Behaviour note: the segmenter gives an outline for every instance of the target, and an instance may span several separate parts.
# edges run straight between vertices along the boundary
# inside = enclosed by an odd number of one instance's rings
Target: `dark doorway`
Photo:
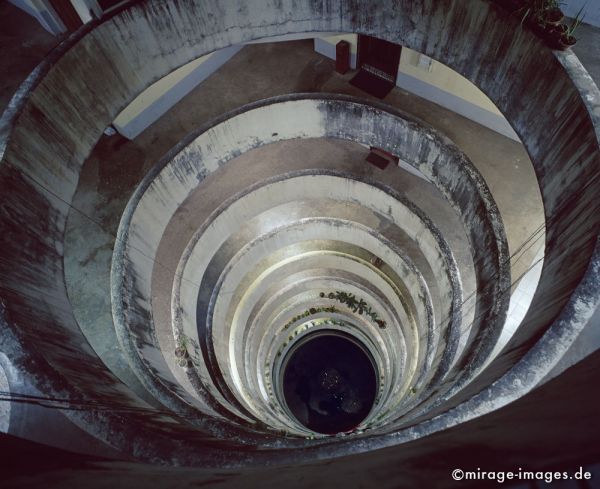
[[[400,59],[402,46],[370,36],[358,35],[358,49],[357,66],[359,73],[349,82],[353,85],[370,94],[379,98],[384,98],[395,86]]]
[[[69,32],[73,31],[77,29],[83,24],[79,15],[73,6],[70,0],[50,0],[50,3],[58,15]]]

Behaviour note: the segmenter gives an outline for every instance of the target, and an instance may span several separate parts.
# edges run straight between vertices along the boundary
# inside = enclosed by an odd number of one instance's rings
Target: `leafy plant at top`
[[[584,7],[585,9],[586,4],[584,4],[573,19],[572,23],[568,26],[567,25],[566,36],[569,37],[573,37],[573,35],[576,30],[580,25],[585,17],[585,14],[583,13]]]

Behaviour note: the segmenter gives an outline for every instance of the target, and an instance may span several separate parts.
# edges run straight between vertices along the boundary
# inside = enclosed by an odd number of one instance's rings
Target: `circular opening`
[[[301,339],[288,353],[282,364],[282,392],[288,409],[299,422],[310,430],[324,434],[333,434],[349,431],[357,427],[369,413],[375,400],[377,388],[377,374],[375,365],[368,351],[354,337],[335,331],[330,330],[313,333]]]

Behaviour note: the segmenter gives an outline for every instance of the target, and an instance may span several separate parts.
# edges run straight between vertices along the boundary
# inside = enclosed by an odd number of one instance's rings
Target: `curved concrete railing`
[[[117,381],[88,346],[75,321],[65,289],[62,260],[64,227],[82,164],[105,127],[143,89],[180,65],[214,50],[254,39],[299,32],[360,32],[405,45],[447,64],[481,88],[504,114],[526,146],[537,174],[546,215],[546,249],[540,282],[530,308],[519,329],[495,361],[455,400],[470,399],[443,415],[398,433],[367,439],[359,445],[346,442],[305,452],[310,457],[329,457],[388,446],[453,425],[503,405],[529,391],[554,365],[598,306],[599,261],[598,228],[600,217],[598,195],[600,120],[600,93],[571,52],[553,52],[494,5],[484,1],[423,4],[408,1],[394,2],[315,2],[215,1],[169,3],[159,0],[138,3],[76,33],[33,73],[16,96],[2,120],[0,155],[1,220],[0,296],[4,305],[3,319],[23,344],[35,345],[26,368],[36,382],[50,392],[73,400],[84,395],[108,405],[127,407],[141,406],[139,401]],[[142,420],[127,415],[128,425],[119,432],[111,428],[112,414],[74,414],[90,424],[106,442],[145,459],[223,465],[222,456],[198,448],[198,438],[179,425],[167,424],[154,414]],[[242,455],[232,435],[226,450],[238,454],[236,464],[259,463],[263,454]],[[298,456],[281,450],[279,460],[298,460]],[[230,433],[226,422],[220,434]]]
[[[502,223],[494,221],[495,206],[484,183],[465,157],[454,148],[447,148],[435,133],[418,125],[348,98],[330,97],[324,100],[294,96],[256,104],[202,133],[156,175],[151,175],[140,188],[130,203],[121,226],[115,264],[113,292],[116,325],[123,343],[134,353],[133,366],[144,382],[171,382],[173,368],[167,366],[154,337],[151,309],[150,297],[162,295],[151,289],[153,269],[149,260],[164,263],[157,254],[162,239],[177,211],[188,199],[200,182],[240,152],[284,139],[332,136],[356,140],[362,144],[392,147],[407,161],[423,171],[449,198],[463,223],[474,255],[476,275],[485,299],[478,295],[475,321],[459,316],[460,296],[453,291],[460,282],[455,271],[446,279],[447,267],[440,258],[443,239],[432,236],[427,224],[415,224],[414,212],[422,222],[426,217],[409,203],[407,210],[399,210],[394,200],[382,202],[383,193],[358,182],[344,183],[337,192],[334,181],[326,175],[304,187],[301,178],[290,175],[279,184],[265,182],[261,188],[235,195],[213,217],[209,216],[190,242],[175,277],[173,315],[177,319],[175,328],[200,346],[204,360],[199,360],[201,384],[212,381],[233,406],[245,410],[234,396],[236,372],[227,364],[220,367],[217,358],[223,359],[231,341],[226,326],[221,340],[213,347],[212,314],[210,308],[196,308],[197,296],[211,292],[216,284],[199,280],[207,272],[214,250],[221,248],[232,233],[249,234],[237,228],[255,215],[291,201],[328,194],[330,199],[348,199],[359,202],[400,225],[427,257],[430,268],[436,270],[436,281],[444,297],[456,294],[448,306],[436,311],[436,330],[442,331],[447,343],[436,363],[439,367],[438,374],[430,375],[431,385],[413,398],[414,403],[426,396],[446,375],[458,357],[465,358],[466,332],[501,330],[503,321],[480,303],[507,304],[503,294],[494,291],[507,289],[507,260],[493,263],[502,255],[482,246],[475,236],[480,236],[483,243],[498,242],[501,249],[506,247]],[[218,401],[207,396],[211,389],[207,388],[197,393],[210,404]],[[422,161],[424,145],[431,145],[428,164]],[[202,317],[208,313],[208,326],[197,325],[196,314]],[[442,177],[440,168],[456,177],[450,182]],[[386,134],[387,141],[372,139],[374,134]],[[400,140],[410,140],[413,144],[407,148],[399,144]],[[447,332],[445,322],[449,317],[454,325]],[[494,340],[490,334],[486,348],[490,351]],[[121,306],[122,297],[127,305],[126,314]],[[269,120],[272,126],[258,123]],[[483,344],[473,341],[478,349]]]

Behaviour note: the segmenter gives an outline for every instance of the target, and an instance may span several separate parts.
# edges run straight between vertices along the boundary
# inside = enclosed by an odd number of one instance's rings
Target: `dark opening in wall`
[[[355,339],[348,335],[332,330],[327,330],[314,333],[302,338],[298,342],[289,352],[282,365],[282,391],[285,402],[292,415],[303,425],[316,432],[326,434],[334,434],[351,430],[358,426],[371,411],[377,392],[377,374],[375,365],[368,351]]]

